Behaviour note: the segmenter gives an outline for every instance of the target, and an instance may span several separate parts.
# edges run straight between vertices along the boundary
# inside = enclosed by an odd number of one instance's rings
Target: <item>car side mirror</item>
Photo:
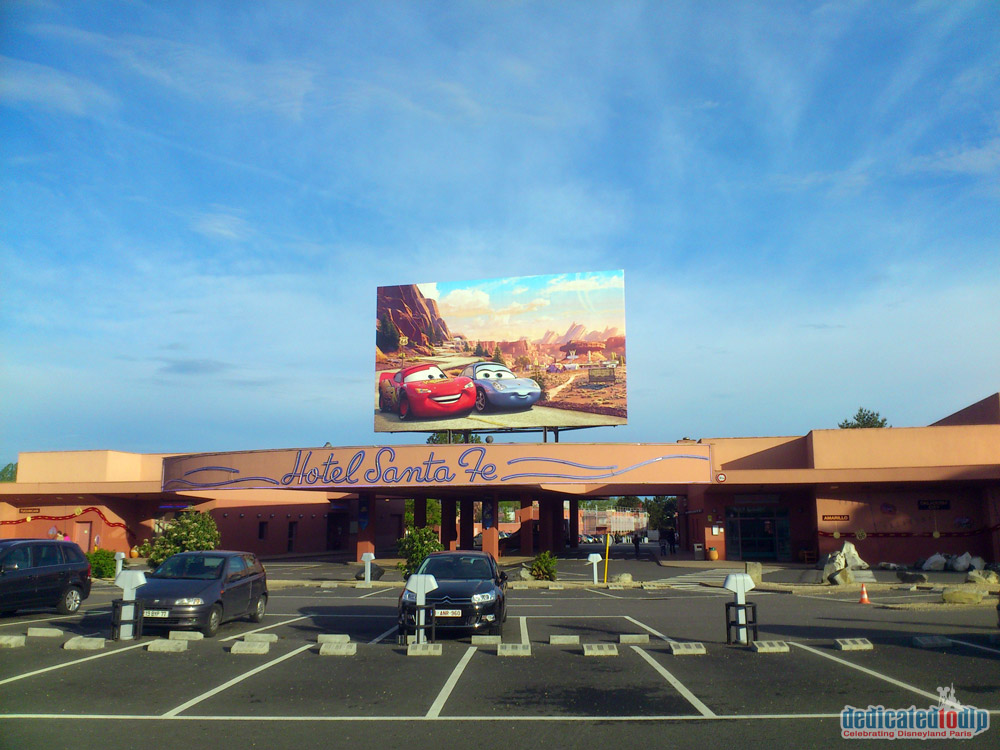
[[[502,583],[506,583],[508,579],[507,573],[504,571],[500,571],[499,578],[499,579]]]

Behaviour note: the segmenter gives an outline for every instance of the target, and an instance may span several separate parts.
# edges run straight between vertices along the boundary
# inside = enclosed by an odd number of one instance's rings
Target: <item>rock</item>
[[[980,589],[964,588],[953,587],[945,589],[942,594],[942,601],[946,603],[959,604],[978,604],[982,601],[985,592]]]
[[[879,562],[877,568],[883,570],[898,570],[905,569],[905,566],[899,564],[884,562]]]
[[[534,580],[529,569],[525,567],[522,567],[519,572],[519,579],[526,581]]]
[[[758,562],[745,562],[745,573],[750,576],[755,585],[759,586],[762,582],[762,564]]]
[[[920,572],[915,572],[904,570],[897,570],[896,573],[897,578],[903,583],[915,584],[928,583],[929,580],[927,574]]]
[[[828,564],[823,568],[822,575],[822,580],[827,581],[834,575],[845,568],[838,567],[834,564]]]
[[[986,566],[985,560],[982,557],[976,556],[971,558],[970,566],[976,570],[982,571]]]
[[[386,570],[376,563],[372,561],[371,566],[371,580],[380,580],[383,576]],[[355,574],[355,579],[360,581],[365,579],[364,566]]]
[[[937,553],[926,559],[922,567],[923,571],[943,571],[947,562],[945,557],[938,553]]]
[[[849,542],[845,542],[842,549],[842,553],[845,557],[846,567],[855,570],[868,570],[870,566],[859,556],[853,543]]]
[[[633,578],[631,574],[626,572],[615,575],[611,578],[612,582],[625,584],[626,583],[633,583]]]
[[[849,585],[854,583],[854,577],[850,570],[845,568],[831,575],[827,579],[832,585]]]
[[[951,558],[948,562],[947,567],[951,570],[958,572],[964,572],[968,570],[971,564],[972,557],[967,551],[963,555]]]
[[[847,567],[846,559],[842,551],[836,551],[826,555],[818,562],[817,567],[821,569],[825,569],[829,566],[833,566],[837,570]]]

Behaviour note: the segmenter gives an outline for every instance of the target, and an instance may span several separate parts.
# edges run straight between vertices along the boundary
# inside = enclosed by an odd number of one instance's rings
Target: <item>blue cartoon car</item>
[[[519,378],[505,365],[489,361],[472,363],[463,370],[462,375],[471,379],[476,387],[475,409],[480,413],[492,408],[505,409],[528,409],[541,398],[541,389],[535,381],[529,378]]]

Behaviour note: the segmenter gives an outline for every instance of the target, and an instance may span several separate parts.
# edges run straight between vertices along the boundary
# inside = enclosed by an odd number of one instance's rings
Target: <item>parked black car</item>
[[[507,617],[505,595],[507,574],[499,569],[492,555],[478,551],[447,551],[429,554],[417,570],[417,574],[434,576],[438,587],[426,595],[426,604],[431,606],[436,629],[466,629],[476,631],[486,630],[492,635],[502,635],[503,624]],[[416,596],[412,591],[404,590],[398,602],[398,625],[402,636],[414,632],[416,624]]]
[[[168,558],[151,573],[146,574],[146,583],[137,589],[136,595],[143,609],[143,628],[168,627],[176,629],[197,629],[209,637],[214,636],[223,622],[244,617],[259,623],[265,615],[268,595],[266,576],[263,566],[253,553],[237,551],[195,551],[176,554]]]
[[[19,609],[33,607],[56,607],[61,614],[72,614],[78,611],[83,601],[89,596],[91,588],[91,566],[80,547],[74,542],[42,539],[0,539],[0,615],[10,614]]]

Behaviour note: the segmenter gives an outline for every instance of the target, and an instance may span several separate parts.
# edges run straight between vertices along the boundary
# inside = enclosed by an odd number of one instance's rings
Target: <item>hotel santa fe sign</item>
[[[453,487],[485,487],[559,485],[566,491],[574,491],[570,486],[593,486],[628,484],[709,484],[712,478],[709,445],[646,444],[625,446],[601,444],[554,444],[538,444],[389,446],[299,449],[177,456],[164,459],[162,490],[168,492],[229,489],[320,489],[351,492],[362,490],[440,486]]]

